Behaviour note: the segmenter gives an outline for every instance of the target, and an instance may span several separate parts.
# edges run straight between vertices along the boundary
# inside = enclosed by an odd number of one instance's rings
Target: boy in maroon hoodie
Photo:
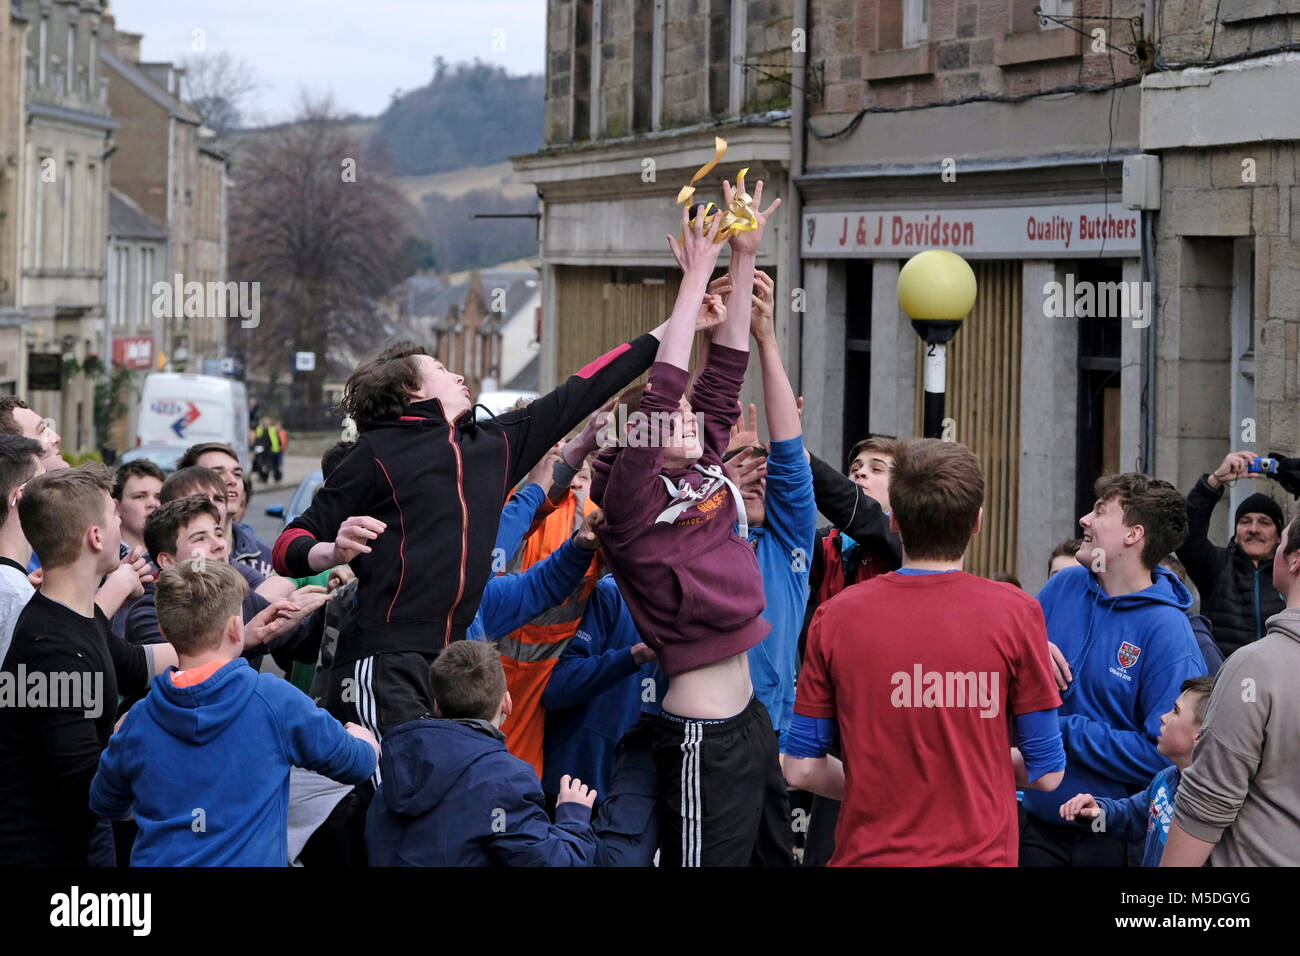
[[[702,222],[691,226],[684,211],[684,244],[669,240],[684,274],[676,303],[635,415],[630,414],[618,448],[604,450],[594,464],[591,496],[603,507],[607,520],[599,532],[617,583],[644,641],[654,649],[670,683],[654,727],[653,746],[663,800],[660,866],[792,864],[791,846],[774,845],[761,823],[765,807],[788,799],[770,718],[753,693],[746,652],[766,637],[763,584],[755,554],[746,541],[740,494],[721,469],[747,364],[755,258],[768,216],[781,202],[758,214],[758,228],[731,238],[730,287],[723,323],[714,330],[706,364],[687,399],[688,363],[699,308],[721,246],[714,242],[718,223],[705,235]],[[724,182],[725,208],[731,206],[732,188]],[[752,202],[757,211],[763,190],[759,181]]]

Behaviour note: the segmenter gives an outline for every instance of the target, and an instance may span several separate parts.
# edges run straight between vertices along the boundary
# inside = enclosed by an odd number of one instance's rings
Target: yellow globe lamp
[[[925,346],[924,383],[924,437],[937,438],[942,436],[946,383],[946,343],[953,337],[972,308],[977,294],[977,284],[973,270],[962,257],[948,250],[925,250],[910,258],[900,270],[897,285],[899,302]]]

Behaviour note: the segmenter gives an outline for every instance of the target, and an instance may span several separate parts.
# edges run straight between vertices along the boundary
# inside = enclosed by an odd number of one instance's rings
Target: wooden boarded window
[[[979,458],[985,481],[984,514],[981,532],[973,537],[966,555],[965,569],[974,575],[989,576],[1001,572],[1017,573],[1017,555],[1022,301],[1021,268],[1019,261],[971,261],[979,289],[973,309],[948,347],[948,372],[945,411],[956,440],[970,448]],[[916,357],[917,396],[914,435],[923,434],[923,355],[918,337]]]
[[[680,282],[680,275],[676,269],[635,269],[617,270],[605,267],[556,266],[556,288],[557,382],[561,382],[603,353],[652,330],[671,315]],[[644,281],[636,277],[642,273],[653,281]],[[696,358],[692,349],[692,366]],[[613,281],[621,277],[628,281]]]

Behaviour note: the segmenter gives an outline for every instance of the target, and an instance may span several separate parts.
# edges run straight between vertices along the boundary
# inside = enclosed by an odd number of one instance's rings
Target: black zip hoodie
[[[371,551],[350,562],[358,578],[357,611],[340,634],[334,665],[353,662],[376,653],[410,651],[432,654],[465,635],[491,572],[491,557],[503,504],[510,491],[557,441],[652,364],[660,342],[649,333],[604,355],[525,408],[479,422],[471,408],[449,424],[437,398],[413,403],[399,420],[363,422],[356,447],[322,485],[309,508],[281,533],[272,552],[276,571],[295,577],[311,574],[307,556],[315,543],[333,540],[341,523],[351,516],[368,515],[386,523],[386,531],[370,543]]]

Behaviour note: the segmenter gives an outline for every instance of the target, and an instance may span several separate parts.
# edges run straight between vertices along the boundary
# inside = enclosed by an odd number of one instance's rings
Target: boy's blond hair
[[[102,465],[91,463],[76,468],[61,469],[38,476],[29,481],[18,507],[22,531],[46,570],[72,564],[80,557],[82,542],[89,528],[103,525],[113,483],[113,473]]]
[[[248,592],[248,586],[242,575],[228,564],[216,560],[188,559],[162,571],[157,580],[155,595],[159,627],[165,637],[175,648],[178,654],[190,655],[220,648],[227,621],[233,616],[242,616],[242,603]]]

